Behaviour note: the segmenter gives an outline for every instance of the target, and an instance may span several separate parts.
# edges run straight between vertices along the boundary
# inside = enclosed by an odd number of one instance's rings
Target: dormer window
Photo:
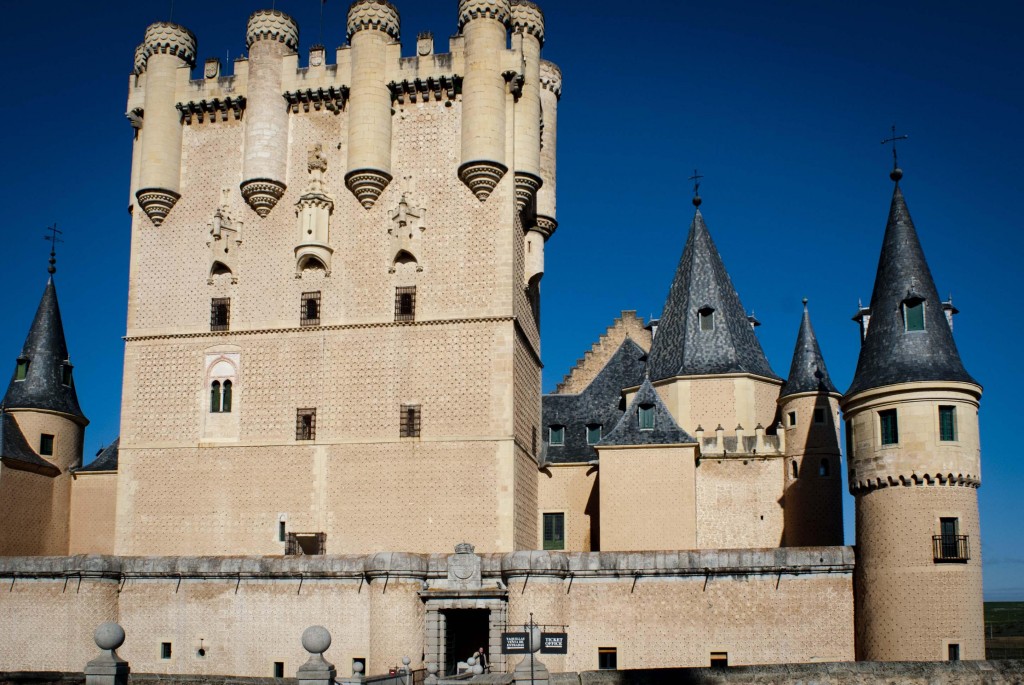
[[[698,310],[700,329],[703,332],[710,332],[714,330],[714,309],[709,306],[705,306]]]
[[[640,430],[653,430],[655,422],[654,413],[654,405],[647,404],[645,405],[641,405],[638,409],[638,425]]]
[[[549,431],[549,445],[554,446],[560,446],[564,445],[564,435],[565,427],[560,425],[558,426],[550,426]]]
[[[906,332],[921,331],[925,330],[925,300],[915,297],[907,299],[903,303],[905,328]]]
[[[73,366],[69,361],[65,361],[62,365],[62,384],[70,388],[73,384]]]
[[[600,442],[602,435],[602,426],[599,424],[590,424],[586,426],[587,432],[587,445],[595,445]]]
[[[27,376],[30,360],[26,357],[18,357],[17,362],[15,381],[24,381]]]

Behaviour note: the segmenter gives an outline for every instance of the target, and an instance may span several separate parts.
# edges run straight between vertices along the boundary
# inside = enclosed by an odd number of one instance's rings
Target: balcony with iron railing
[[[934,561],[937,563],[966,563],[970,558],[969,535],[934,535],[933,542]]]

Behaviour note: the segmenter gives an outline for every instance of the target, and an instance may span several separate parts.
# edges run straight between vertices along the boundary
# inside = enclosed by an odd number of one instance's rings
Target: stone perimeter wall
[[[105,556],[0,558],[0,616],[0,669],[74,671],[96,655],[91,633],[101,621],[117,620],[129,636],[120,653],[139,672],[270,676],[275,661],[283,661],[288,675],[307,658],[298,638],[308,625],[324,624],[335,638],[328,657],[347,676],[354,658],[366,658],[368,673],[380,673],[409,655],[419,668],[424,649],[425,592],[446,589],[449,555],[382,553],[366,556],[281,557],[115,557]],[[551,671],[597,669],[597,647],[617,647],[620,667],[706,666],[711,651],[726,651],[734,664],[853,660],[854,654],[852,577],[854,557],[851,547],[620,553],[519,552],[481,555],[482,587],[505,597],[509,624],[524,622],[532,611],[538,623],[570,626],[570,654],[545,658]],[[161,642],[172,643],[171,659],[160,658]]]

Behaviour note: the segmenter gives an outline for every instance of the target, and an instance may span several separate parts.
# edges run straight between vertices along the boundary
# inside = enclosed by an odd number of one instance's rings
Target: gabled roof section
[[[0,459],[7,467],[38,473],[46,476],[53,477],[60,474],[60,469],[39,456],[29,445],[14,417],[5,411],[0,410]]]
[[[587,426],[600,425],[605,434],[615,426],[624,409],[622,402],[622,389],[639,385],[643,379],[646,353],[632,338],[625,337],[616,351],[592,381],[579,394],[549,394],[542,397],[542,439],[545,449],[543,463],[562,463],[589,462],[597,457],[596,449],[587,442]],[[562,445],[552,445],[548,443],[551,426],[564,426],[564,441]]]
[[[73,380],[65,386],[64,365],[70,363],[55,285],[50,277],[18,360],[28,362],[27,376],[22,380],[17,380],[17,372],[13,375],[2,404],[8,409],[39,409],[57,412],[70,416],[83,425],[89,423],[80,408]]]
[[[119,437],[111,444],[97,452],[96,458],[88,464],[80,468],[76,469],[76,473],[87,472],[118,471],[119,442]]]
[[[645,324],[642,318],[637,316],[635,310],[624,310],[591,347],[576,363],[557,386],[555,393],[560,394],[580,393],[588,386],[607,363],[610,357],[617,351],[624,339],[630,338],[646,352],[651,347],[651,332]]]
[[[652,344],[649,363],[650,377],[657,380],[678,376],[735,373],[744,372],[781,380],[771,369],[717,249],[704,222],[701,212],[697,210],[691,225],[688,238],[666,301],[657,333]],[[700,310],[711,313],[711,330],[702,330]]]
[[[913,381],[952,381],[977,383],[966,371],[961,360],[901,189],[897,183],[893,195],[870,305],[871,317],[867,333],[862,345],[855,374],[847,396],[873,388]],[[924,330],[907,331],[904,318],[904,305],[908,300],[924,302]]]
[[[803,313],[788,378],[780,393],[780,397],[809,392],[838,393],[829,376],[810,318],[805,298]]]
[[[652,385],[649,378],[645,378],[635,397],[613,430],[599,443],[598,447],[613,446],[686,444],[694,444],[698,442],[678,425]],[[640,429],[639,412],[641,407],[648,407],[654,410],[653,429]]]

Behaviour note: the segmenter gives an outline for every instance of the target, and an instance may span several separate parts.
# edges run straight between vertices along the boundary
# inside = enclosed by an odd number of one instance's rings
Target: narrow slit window
[[[26,379],[29,367],[30,361],[28,358],[20,357],[17,361],[15,380],[22,381]]]
[[[957,441],[956,408],[953,406],[939,406],[939,415],[940,441]]]
[[[587,426],[587,445],[595,445],[600,442],[602,435],[602,426],[599,424],[591,424]]]
[[[400,410],[400,437],[420,437],[421,423],[421,406],[409,404],[408,405],[402,404]]]
[[[918,299],[909,299],[904,302],[905,331],[909,332],[925,330],[925,304],[924,300]]]
[[[302,294],[300,318],[300,324],[302,327],[313,326],[319,326],[321,322],[321,291],[305,292]]]
[[[641,405],[638,409],[638,424],[640,430],[653,430],[655,422],[654,411],[654,405]]]
[[[416,286],[410,287],[400,287],[396,288],[395,304],[395,321],[400,322],[411,321],[415,321],[416,290]]]
[[[556,446],[560,446],[564,445],[564,426],[551,426],[549,429],[549,445]]]
[[[45,456],[52,456],[54,453],[54,435],[50,434],[41,434],[40,439],[40,447],[39,454]]]
[[[297,409],[296,422],[296,441],[308,441],[315,440],[316,422],[316,408]]]
[[[899,440],[898,430],[897,411],[894,409],[879,411],[879,416],[881,432],[881,444],[886,445],[897,444]]]
[[[543,550],[561,550],[565,549],[564,530],[564,513],[547,513],[543,514]]]
[[[791,474],[793,479],[799,479],[799,467],[797,461],[793,460],[791,463]]]
[[[69,387],[73,386],[73,365],[69,361],[65,361],[62,365],[62,385]]]
[[[211,386],[210,395],[210,413],[219,413],[221,410],[221,383],[218,381],[214,381]]]
[[[230,413],[232,410],[232,400],[233,386],[232,381],[228,380],[223,382],[222,390],[221,413]]]
[[[828,459],[821,459],[819,466],[819,477],[830,477],[830,463]]]
[[[787,416],[788,422],[788,426],[792,428],[793,427],[797,426],[797,414],[794,410],[790,412],[789,411]]]
[[[210,323],[211,331],[225,331],[229,330],[230,320],[230,298],[212,298],[211,303],[211,318]]]
[[[287,538],[287,522],[281,519],[278,523],[278,542],[285,542]]]

